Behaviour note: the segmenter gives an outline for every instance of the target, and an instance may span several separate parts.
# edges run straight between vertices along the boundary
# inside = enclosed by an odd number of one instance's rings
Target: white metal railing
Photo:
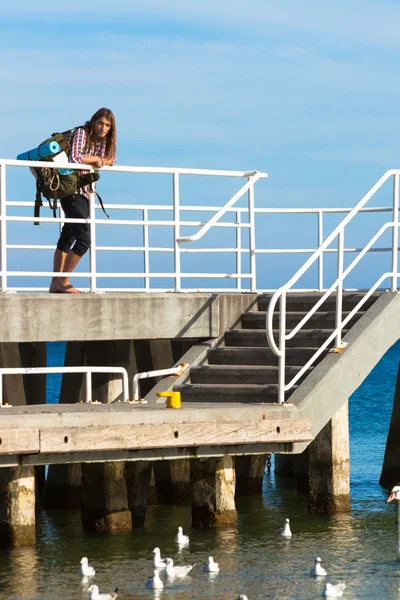
[[[9,405],[3,405],[3,375],[23,375],[50,374],[81,373],[85,374],[85,391],[86,389],[85,400],[86,403],[92,402],[92,382],[91,378],[93,373],[100,373],[119,374],[122,376],[123,398],[124,403],[129,401],[129,384],[127,371],[122,367],[105,367],[87,366],[81,367],[76,366],[72,367],[31,367],[21,368],[0,368],[0,407]]]
[[[312,255],[285,285],[281,286],[273,295],[268,306],[266,322],[266,330],[268,343],[279,360],[278,401],[282,405],[285,400],[285,392],[290,390],[329,345],[335,340],[336,352],[342,348],[342,331],[345,326],[368,299],[387,279],[391,279],[391,292],[398,291],[397,283],[400,276],[398,260],[399,244],[399,180],[400,170],[388,170],[370,190],[346,216]],[[286,330],[286,295],[293,286],[322,255],[335,240],[337,241],[337,276],[333,283],[304,317],[288,334]],[[335,329],[296,375],[285,385],[286,347],[286,341],[293,338],[304,326],[323,303],[334,292],[336,292],[336,302]],[[393,177],[393,193],[392,218],[380,228],[364,247],[358,251],[356,258],[344,269],[344,235],[346,226],[360,213],[363,208],[390,177]],[[392,229],[391,262],[391,271],[382,273],[359,302],[343,320],[342,312],[342,297],[345,279],[366,254],[371,251],[374,244],[386,231]],[[279,341],[276,345],[273,327],[273,319],[276,305],[279,299]]]
[[[98,273],[96,269],[96,252],[102,248],[96,248],[96,223],[107,226],[130,225],[143,225],[145,239],[149,226],[166,225],[165,221],[157,223],[148,221],[148,212],[152,207],[146,206],[143,222],[132,220],[96,220],[95,216],[96,206],[93,197],[90,203],[90,217],[86,220],[90,225],[92,239],[89,258],[90,269],[88,273],[71,273],[68,277],[88,277],[90,281],[90,292],[98,291],[97,278],[146,278],[145,290],[149,289],[149,278],[174,278],[174,291],[181,291],[181,277],[201,277],[206,275],[193,273],[181,273],[180,259],[182,251],[181,244],[200,240],[212,227],[233,226],[238,230],[246,227],[250,232],[249,236],[250,244],[248,249],[250,257],[248,273],[222,274],[206,274],[207,277],[230,277],[238,280],[249,279],[252,292],[256,290],[254,222],[254,185],[259,179],[266,178],[268,174],[255,171],[235,171],[217,170],[114,166],[101,169],[114,173],[171,174],[173,181],[173,214],[174,242],[173,247],[175,268],[174,273],[151,273],[149,267],[149,249],[146,243],[144,247],[144,269],[142,273]],[[182,224],[180,215],[181,209],[179,185],[181,175],[239,178],[245,178],[246,182],[217,212],[194,236],[180,236]],[[28,206],[28,203],[6,201],[6,167],[41,167],[60,168],[65,167],[88,170],[92,170],[89,166],[55,163],[43,161],[23,161],[0,159],[0,234],[1,238],[0,265],[1,291],[9,291],[8,277],[25,277],[64,276],[55,272],[7,271],[7,249],[28,248],[20,244],[7,245],[6,222],[22,222],[67,223],[82,222],[82,220],[61,218],[57,219],[7,215],[7,206]],[[222,217],[227,214],[233,205],[247,193],[247,205],[248,222],[231,224],[221,222]],[[22,287],[20,291],[38,291],[43,289]],[[112,208],[132,208],[132,206],[124,207],[111,205]],[[29,247],[42,248],[44,247],[30,244]],[[240,247],[236,252],[241,253]]]
[[[188,363],[183,362],[177,366],[170,368],[164,369],[145,372],[141,372],[134,375],[133,380],[133,402],[140,402],[140,396],[139,383],[140,379],[144,379],[171,375],[179,376],[189,367]]]
[[[192,291],[216,292],[223,291],[275,291],[283,279],[284,274],[275,275],[278,280],[274,282],[265,276],[265,262],[275,256],[312,255],[325,239],[326,220],[329,216],[350,213],[352,208],[272,208],[254,205],[254,187],[266,174],[257,172],[162,168],[154,167],[122,167],[114,166],[101,169],[114,175],[119,173],[166,175],[172,178],[172,200],[170,204],[105,204],[106,210],[112,214],[112,219],[94,218],[100,208],[92,199],[89,220],[92,236],[88,270],[68,274],[73,278],[87,278],[91,284],[83,290],[92,291],[132,291],[139,292]],[[62,275],[51,271],[8,268],[8,256],[12,251],[11,262],[19,264],[18,251],[54,251],[54,243],[33,243],[26,234],[20,242],[8,236],[8,228],[20,222],[32,223],[39,220],[33,216],[10,214],[10,211],[33,211],[33,201],[6,200],[6,169],[48,165],[58,168],[65,165],[44,162],[0,160],[0,291],[48,291],[48,286],[26,285],[26,280]],[[245,184],[222,206],[188,205],[181,203],[180,184],[182,176],[203,176],[246,179]],[[284,247],[285,236],[281,236],[275,246],[263,247],[262,241],[271,237],[264,235],[264,223],[279,215],[301,217],[307,220],[307,247]],[[122,245],[97,243],[101,236],[96,229],[111,226],[119,233],[126,225],[133,233],[130,237],[143,237],[139,243]],[[337,248],[325,247],[318,257],[316,279],[302,289],[325,290],[329,275],[324,258],[337,252]],[[129,263],[124,272],[106,272],[98,267],[101,261],[110,254],[118,258],[112,264]],[[157,241],[151,245],[151,233],[161,231],[172,232],[172,243],[164,244]],[[83,222],[75,219],[65,219],[62,215],[57,219],[42,216],[39,221],[47,224],[56,223],[59,228],[64,222]],[[214,265],[225,260],[234,257],[233,270],[215,272]],[[363,207],[360,212],[372,215],[392,211],[392,207]],[[171,257],[172,269],[165,271],[160,268],[162,261],[161,257]],[[362,248],[350,243],[342,250],[347,254],[360,252]],[[218,231],[218,241],[204,245],[212,231]],[[392,251],[386,246],[369,248],[371,253]],[[131,255],[142,262],[137,269],[131,267]],[[246,198],[246,206],[238,206],[239,198]],[[75,165],[75,168],[89,170],[87,165]],[[197,231],[191,235],[185,235],[188,229]],[[116,218],[118,213],[124,212],[124,218]],[[315,240],[315,246],[308,243],[309,238]],[[208,279],[208,285],[201,285],[203,279]],[[256,228],[263,233],[256,238]],[[185,256],[186,271],[181,265]],[[196,268],[190,266],[196,259]],[[268,276],[274,271],[268,267]],[[23,282],[15,285],[16,278]],[[203,259],[199,269],[199,256]],[[126,218],[130,213],[136,218]],[[32,193],[35,185],[32,178]]]

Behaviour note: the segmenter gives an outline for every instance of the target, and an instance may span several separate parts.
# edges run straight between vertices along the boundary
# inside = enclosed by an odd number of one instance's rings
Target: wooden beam
[[[2,429],[0,432],[0,455],[29,454],[34,453],[38,453],[40,449],[39,438],[39,429]]]
[[[209,422],[108,427],[74,428],[63,428],[40,430],[40,453],[62,453],[130,449],[184,447],[229,445],[234,444],[272,443],[289,443],[313,440],[311,419],[285,419],[277,420],[222,422]]]

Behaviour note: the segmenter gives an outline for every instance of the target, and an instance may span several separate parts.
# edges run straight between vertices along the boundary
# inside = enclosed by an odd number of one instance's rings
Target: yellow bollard
[[[157,392],[157,396],[161,397],[165,397],[167,398],[166,403],[166,408],[180,408],[181,406],[181,397],[180,392],[167,391],[165,392]]]

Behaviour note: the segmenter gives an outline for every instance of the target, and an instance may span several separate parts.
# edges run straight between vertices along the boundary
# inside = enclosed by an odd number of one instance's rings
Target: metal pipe
[[[397,289],[398,267],[398,253],[399,233],[398,229],[399,225],[399,174],[395,174],[393,177],[393,218],[392,241],[392,273],[393,273],[391,285],[391,291],[396,293]]]
[[[133,378],[133,402],[140,402],[139,381],[141,379],[150,378],[159,376],[174,375],[178,376],[182,374],[189,366],[189,364],[182,362],[178,366],[170,368],[159,370],[137,373]]]

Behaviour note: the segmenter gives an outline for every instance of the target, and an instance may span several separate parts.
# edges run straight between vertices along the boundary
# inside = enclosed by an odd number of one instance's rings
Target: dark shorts
[[[90,225],[87,223],[66,223],[63,227],[57,245],[57,249],[65,253],[71,250],[80,257],[84,255],[90,246]],[[89,203],[86,197],[80,194],[76,194],[61,200],[61,205],[66,218],[88,219],[89,215]]]

